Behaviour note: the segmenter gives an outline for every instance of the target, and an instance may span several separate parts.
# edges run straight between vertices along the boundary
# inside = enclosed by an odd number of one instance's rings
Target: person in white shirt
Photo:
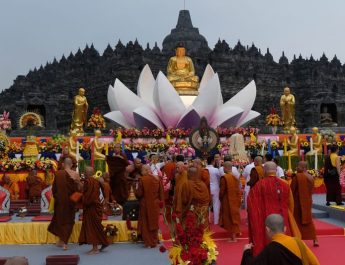
[[[278,164],[279,163],[279,159],[278,158],[274,158],[274,160],[272,154],[268,153],[265,156],[265,162],[273,161],[277,166],[277,170],[276,175],[277,177],[282,178],[285,176],[284,171]]]
[[[251,154],[250,157],[250,164],[246,165],[244,169],[242,174],[245,180],[246,185],[250,180],[250,176],[251,170],[255,167],[254,163],[254,160],[256,156],[255,154]],[[250,189],[250,187],[251,186],[245,185],[244,192],[244,204],[246,209],[247,207],[247,197],[249,193]]]
[[[279,159],[276,157],[272,160],[276,163],[277,167],[277,171],[276,176],[282,178],[286,177],[285,176],[284,171],[282,168],[282,167],[279,166]]]
[[[232,166],[232,174],[235,178],[239,179],[240,177],[240,173],[237,168],[238,167]],[[225,157],[224,155],[224,162],[231,162],[232,160],[231,156],[230,155],[226,155]],[[224,168],[222,165],[219,169],[221,177],[225,175]]]
[[[207,160],[207,164],[208,164],[206,168],[209,172],[210,178],[210,191],[212,199],[213,207],[214,220],[214,224],[218,224],[219,223],[220,203],[219,197],[220,185],[220,174],[219,169],[215,168],[213,165],[214,161],[213,157],[208,157]]]
[[[159,158],[158,155],[154,154],[151,154],[150,157],[150,166],[151,172],[154,176],[158,176],[161,177],[162,175],[161,169],[165,164],[165,162],[159,162]]]

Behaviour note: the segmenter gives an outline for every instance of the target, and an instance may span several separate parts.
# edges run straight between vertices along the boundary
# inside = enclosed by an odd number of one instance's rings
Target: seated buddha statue
[[[289,150],[286,155],[291,156],[299,156],[298,151],[299,138],[297,134],[296,129],[295,127],[291,127],[290,130],[291,137],[288,139],[287,143],[289,147]]]
[[[319,134],[318,129],[319,128],[316,127],[312,128],[313,136],[312,134],[313,150],[311,150],[305,155],[315,155],[315,153],[320,154],[322,154],[323,149],[322,148],[322,137],[320,133]]]
[[[101,137],[101,132],[100,130],[96,130],[95,132],[94,145],[94,159],[97,160],[105,160],[106,157],[102,152],[104,148],[104,143],[100,142],[99,138]]]
[[[175,48],[176,56],[170,58],[167,69],[167,77],[176,90],[180,95],[197,95],[199,86],[199,77],[195,75],[194,65],[191,58],[185,55],[187,50],[182,46],[184,45],[180,45]]]

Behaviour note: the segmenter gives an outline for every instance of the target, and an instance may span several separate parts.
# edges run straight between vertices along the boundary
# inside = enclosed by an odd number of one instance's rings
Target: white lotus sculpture
[[[118,79],[115,80],[114,86],[109,86],[107,98],[111,111],[104,116],[122,127],[129,128],[135,127],[139,129],[146,127],[150,129],[159,128],[193,128],[198,126],[201,117],[205,116],[208,122],[211,127],[239,127],[260,115],[260,113],[251,110],[256,97],[256,86],[254,81],[252,81],[232,98],[225,103],[223,101],[218,74],[214,72],[211,66],[207,65],[200,84],[198,96],[191,96],[192,102],[186,105],[186,99],[179,95],[163,73],[160,71],[155,81],[149,65],[145,65],[140,75],[137,87],[137,96]]]

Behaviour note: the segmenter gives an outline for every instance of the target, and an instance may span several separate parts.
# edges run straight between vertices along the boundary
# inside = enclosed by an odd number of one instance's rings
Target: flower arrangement
[[[88,125],[86,125],[90,128],[98,129],[102,129],[106,128],[106,124],[104,119],[99,108],[95,108],[94,107],[93,112],[89,120],[88,121]]]
[[[2,172],[15,171],[30,170],[34,169],[38,170],[42,170],[46,171],[51,170],[55,170],[57,169],[57,165],[55,161],[48,159],[43,159],[35,161],[29,160],[23,160],[19,159],[15,159],[5,160],[1,160],[0,163],[0,171]]]
[[[168,249],[169,257],[171,264],[175,265],[180,264],[201,265],[208,265],[216,261],[218,253],[216,244],[211,237],[211,232],[205,229],[202,217],[196,215],[192,208],[186,214],[184,224],[181,224],[175,213],[172,214],[171,233],[173,244],[173,246]],[[161,246],[160,251],[165,253],[165,248]],[[167,224],[166,215],[165,214],[164,217]]]
[[[272,142],[271,140],[270,146],[271,144],[271,149],[274,150],[275,150],[279,149],[280,145],[278,144],[280,143],[275,140],[273,140]]]
[[[120,132],[122,138],[154,138],[158,139],[167,137],[168,138],[176,138],[181,139],[189,137],[189,136],[192,131],[191,129],[152,129],[144,128],[140,130],[135,128],[122,128],[118,129],[109,131],[111,135],[117,138]],[[237,133],[244,135],[244,136],[257,135],[259,130],[255,128],[222,128],[218,127],[216,130],[220,137],[229,137],[234,134]]]
[[[328,144],[332,144],[336,142],[336,135],[334,131],[330,130],[321,130],[320,133],[322,135],[323,139],[325,139]]]
[[[320,171],[318,170],[312,169],[307,170],[308,173],[312,176],[313,176],[313,178],[321,177],[320,176]]]
[[[118,228],[113,224],[106,224],[108,225],[104,226],[103,230],[106,234],[107,237],[115,237],[118,233]]]
[[[0,115],[0,130],[10,130],[11,128],[11,120],[9,118],[9,112],[4,111],[3,114]]]
[[[277,126],[281,125],[282,121],[281,123],[281,119],[280,117],[277,113],[275,108],[273,107],[272,107],[270,112],[271,113],[266,116],[266,125],[269,126]]]
[[[132,225],[131,220],[128,218],[126,221],[126,225],[128,230],[129,236],[130,240],[135,243],[138,242],[138,234],[137,229],[135,229]]]

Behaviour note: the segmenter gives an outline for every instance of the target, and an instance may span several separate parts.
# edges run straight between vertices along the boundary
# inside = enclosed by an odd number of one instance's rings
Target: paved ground
[[[45,265],[45,260],[46,256],[51,255],[76,254],[80,255],[80,265],[133,265],[137,264],[144,265],[168,265],[167,253],[161,253],[158,248],[152,249],[144,248],[142,244],[123,244],[114,244],[107,248],[105,252],[97,255],[90,256],[85,254],[90,248],[90,246],[82,245],[84,246],[72,245],[70,243],[68,251],[63,251],[53,245],[2,245],[0,248],[0,256],[24,256],[28,257],[30,265]]]

